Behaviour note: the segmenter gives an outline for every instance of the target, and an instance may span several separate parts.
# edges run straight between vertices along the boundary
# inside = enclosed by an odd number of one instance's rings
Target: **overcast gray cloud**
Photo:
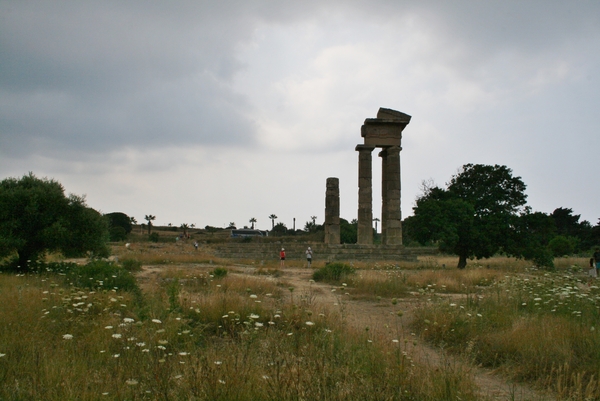
[[[595,224],[600,214],[596,206],[600,191],[595,184],[598,175],[600,71],[600,5],[593,1],[305,1],[73,2],[0,1],[0,172],[3,177],[34,173],[59,179],[69,191],[88,194],[88,204],[105,212],[122,211],[139,218],[148,213],[157,215],[158,223],[245,224],[251,216],[268,228],[267,216],[274,212],[290,227],[295,216],[301,226],[312,215],[323,216],[325,177],[340,176],[343,218],[356,217],[357,161],[354,146],[361,141],[359,129],[364,119],[375,117],[378,107],[393,108],[414,116],[403,137],[403,215],[409,214],[421,180],[431,178],[441,185],[465,163],[506,164],[528,184],[529,203],[536,210],[550,212],[557,207],[569,207]],[[374,160],[374,175],[378,178],[378,162]]]

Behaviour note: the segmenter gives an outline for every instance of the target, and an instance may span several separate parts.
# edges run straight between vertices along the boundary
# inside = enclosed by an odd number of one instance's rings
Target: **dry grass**
[[[223,264],[224,261],[214,256],[209,248],[201,247],[197,250],[193,247],[193,242],[189,241],[183,241],[180,243],[146,243],[142,242],[138,243],[131,243],[129,249],[124,246],[112,246],[112,254],[119,259],[137,259],[145,265],[172,264],[185,264],[189,263],[206,264]]]
[[[447,348],[472,358],[476,363],[495,368],[516,380],[534,382],[546,388],[553,388],[564,399],[600,399],[600,387],[597,380],[600,371],[600,339],[595,332],[600,325],[598,314],[600,307],[600,288],[596,285],[586,285],[587,279],[581,269],[572,267],[579,261],[571,259],[567,263],[569,267],[552,272],[531,270],[523,274],[507,273],[495,277],[492,285],[471,289],[464,298],[443,299],[430,292],[430,300],[416,317],[415,327],[427,340],[437,344],[444,344]]]
[[[364,332],[351,330],[336,314],[325,315],[310,296],[282,297],[282,284],[265,276],[249,277],[231,273],[219,281],[210,277],[210,269],[201,270],[192,266],[168,267],[148,280],[143,299],[138,300],[128,292],[79,290],[63,282],[63,276],[48,274],[26,276],[0,275],[0,321],[0,400],[39,399],[49,400],[142,399],[248,400],[347,399],[375,400],[380,398],[403,400],[476,399],[474,387],[467,372],[453,365],[423,366],[409,359],[400,344],[374,341],[369,343]]]

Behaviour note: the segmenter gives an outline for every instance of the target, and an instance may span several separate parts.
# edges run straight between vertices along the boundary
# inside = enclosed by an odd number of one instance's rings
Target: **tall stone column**
[[[402,245],[401,211],[401,207],[400,198],[401,200],[400,154],[401,148],[398,146],[391,146],[384,149],[380,154],[382,158],[382,239],[382,243],[388,245]]]
[[[373,218],[372,205],[372,152],[375,146],[357,145],[355,150],[359,152],[359,166],[358,183],[359,187],[358,198],[358,212],[357,243],[370,245],[373,244],[373,235],[372,222]]]
[[[381,177],[382,181],[381,186],[381,195],[382,199],[381,214],[381,244],[386,244],[387,232],[387,215],[386,213],[388,200],[387,202],[387,153],[385,147],[378,155],[382,160],[382,172]]]
[[[340,207],[339,184],[339,179],[330,177],[326,179],[325,216],[325,235],[324,242],[327,244],[340,244]]]

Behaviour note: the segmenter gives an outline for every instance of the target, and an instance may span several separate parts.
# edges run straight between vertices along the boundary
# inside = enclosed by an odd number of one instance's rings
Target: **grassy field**
[[[309,297],[288,297],[291,288],[277,280],[277,266],[265,266],[252,275],[224,274],[219,278],[217,268],[233,272],[235,267],[202,251],[182,251],[173,243],[154,248],[115,248],[119,261],[133,259],[161,267],[160,274],[138,286],[127,284],[130,273],[115,264],[96,271],[67,267],[25,276],[5,273],[0,278],[0,400],[94,400],[99,399],[148,400],[480,400],[469,372],[451,362],[434,367],[417,363],[410,358],[411,341],[387,342],[344,324],[342,316],[328,311]],[[585,259],[564,259],[553,272],[536,270],[527,263],[499,257],[458,271],[454,259],[428,258],[414,264],[400,266],[389,264],[356,264],[357,272],[342,279],[351,298],[377,302],[393,302],[402,297],[418,297],[422,308],[414,314],[413,329],[418,337],[484,366],[492,367],[515,379],[554,389],[562,400],[599,399],[600,331],[600,290],[595,282],[588,283],[584,273]]]

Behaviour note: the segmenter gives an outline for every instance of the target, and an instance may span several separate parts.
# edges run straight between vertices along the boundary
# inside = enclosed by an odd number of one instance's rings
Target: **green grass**
[[[469,357],[477,364],[498,369],[516,380],[534,382],[546,388],[553,388],[564,399],[581,395],[585,399],[600,399],[600,386],[597,380],[600,374],[600,290],[596,281],[589,283],[579,267],[575,265],[553,272],[528,271],[526,275],[507,274],[486,286],[472,287],[470,292],[459,298],[435,297],[419,312],[413,326],[428,341]]]
[[[314,271],[312,278],[316,281],[321,281],[331,283],[338,283],[343,280],[351,276],[355,273],[355,269],[351,266],[344,263],[337,262],[333,263],[327,264],[325,266]]]
[[[235,277],[232,273],[218,280],[211,279],[209,271],[196,271],[193,275],[176,269],[165,272],[154,281],[143,285],[143,301],[137,291],[98,285],[99,278],[94,275],[95,288],[88,288],[84,268],[69,273],[53,272],[24,276],[0,274],[0,398],[0,399],[87,400],[105,399],[146,400],[188,399],[195,400],[340,400],[349,399],[372,400],[404,400],[477,399],[468,373],[451,364],[436,369],[416,364],[404,353],[406,345],[368,340],[366,333],[351,331],[337,315],[326,316],[310,299],[298,297],[296,302],[285,301],[278,286],[264,277]]]

